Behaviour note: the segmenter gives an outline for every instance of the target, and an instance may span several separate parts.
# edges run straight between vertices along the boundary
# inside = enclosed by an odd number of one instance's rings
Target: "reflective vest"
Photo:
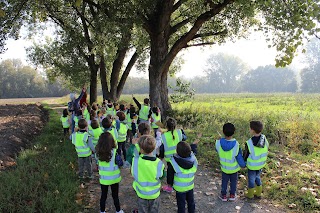
[[[192,156],[190,157],[194,159],[194,164],[192,168],[188,169],[185,169],[179,166],[175,160],[174,157],[171,157],[170,161],[172,165],[175,172],[174,176],[174,180],[173,187],[177,192],[185,192],[193,189],[194,187],[194,177],[195,173],[197,170],[198,163],[193,153],[190,155]]]
[[[222,171],[227,174],[232,174],[238,172],[240,169],[240,167],[236,159],[237,154],[238,156],[239,150],[239,144],[236,140],[236,143],[234,147],[230,150],[228,151],[224,151],[221,146],[220,140],[216,140],[216,149],[219,155],[220,161],[220,166]]]
[[[143,154],[139,157],[134,157],[133,160],[132,165],[131,172],[134,178],[133,185],[133,187],[139,197],[143,199],[155,199],[160,196],[160,191],[161,183],[159,178],[163,176],[164,165],[161,160],[160,161],[157,157],[155,161],[147,160],[142,158]]]
[[[162,137],[162,141],[164,146],[164,151],[165,159],[168,163],[170,159],[175,153],[176,155],[176,147],[179,142],[182,141],[182,133],[181,129],[177,129],[173,131],[173,136],[174,134],[175,139],[173,139],[172,133],[171,131],[163,133],[161,137]]]
[[[75,146],[76,151],[78,155],[78,157],[87,157],[91,155],[93,153],[88,145],[89,134],[86,132],[76,132],[72,134],[72,142]]]
[[[247,143],[248,149],[250,154],[249,155],[247,159],[247,168],[251,170],[259,170],[265,166],[268,154],[268,147],[269,145],[267,139],[265,139],[265,145],[263,148],[254,146],[251,138],[245,143]]]
[[[106,107],[106,115],[109,115],[107,114],[114,116],[116,115],[116,111],[115,111],[114,107],[108,108],[110,107]]]
[[[98,162],[99,168],[99,178],[100,184],[105,185],[111,185],[117,183],[118,183],[121,181],[121,177],[120,172],[118,165],[115,164],[115,157],[116,149],[114,149],[110,152],[112,152],[112,156],[110,162],[102,161],[99,160]]]
[[[87,122],[88,121],[90,120],[90,116],[89,112],[87,108],[85,108],[83,114],[83,116]]]
[[[152,116],[152,120],[151,127],[155,129],[155,128],[159,128],[156,124],[156,122],[161,121],[161,115],[159,112],[158,116],[154,113],[152,113],[151,118]]]
[[[118,148],[117,140],[118,138],[118,133],[116,129],[117,128],[112,128],[108,130],[105,129],[104,132],[106,132],[106,131],[110,133],[113,137],[115,141],[116,145],[116,148]]]
[[[63,128],[69,128],[70,127],[69,118],[68,116],[66,117],[61,116],[60,120],[62,123]]]
[[[92,142],[94,146],[96,146],[98,142],[100,136],[103,132],[103,130],[99,127],[95,129],[92,129],[92,126],[88,132],[90,135],[91,137],[92,135]]]
[[[145,105],[141,105],[141,108],[139,112],[139,116],[141,120],[146,120],[147,122],[148,118],[150,107]]]
[[[130,114],[129,112],[126,116],[127,123],[130,131],[131,129],[132,131],[132,127],[133,119],[131,119]],[[139,116],[135,115],[137,118],[135,119],[138,119],[138,117]]]
[[[120,123],[120,127],[118,131],[118,138],[117,142],[125,142],[126,140],[127,133],[128,127],[126,124],[122,123]]]
[[[79,120],[77,116],[74,116],[75,127],[78,128],[78,122]]]

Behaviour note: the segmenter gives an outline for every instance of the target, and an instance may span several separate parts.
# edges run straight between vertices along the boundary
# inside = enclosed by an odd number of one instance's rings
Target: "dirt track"
[[[45,97],[43,98],[24,98],[8,99],[0,99],[0,105],[11,104],[15,104],[13,105],[20,104],[34,104],[38,102],[43,102],[41,101],[56,99],[56,97]]]

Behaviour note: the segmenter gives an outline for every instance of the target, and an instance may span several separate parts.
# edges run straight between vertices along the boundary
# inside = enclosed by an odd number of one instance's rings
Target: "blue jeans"
[[[231,194],[235,195],[236,191],[238,178],[238,174],[237,172],[232,174],[227,174],[223,172],[222,173],[222,180],[221,191],[221,195],[226,195],[227,193],[228,183],[230,179],[230,194]]]
[[[187,200],[188,209],[188,213],[194,213],[195,211],[194,193],[193,189],[190,190],[186,192],[176,192],[176,197],[178,208],[178,213],[185,213],[185,203]]]
[[[262,171],[261,169],[259,170],[249,170],[248,168],[248,188],[254,188],[256,183],[257,186],[263,185],[262,184],[261,180],[260,175]]]

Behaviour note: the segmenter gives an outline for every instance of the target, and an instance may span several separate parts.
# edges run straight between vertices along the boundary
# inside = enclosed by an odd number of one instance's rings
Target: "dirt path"
[[[242,194],[235,202],[222,202],[218,197],[220,190],[220,183],[221,179],[219,174],[199,166],[199,168],[195,178],[195,190],[196,212],[200,213],[215,212],[227,213],[232,212],[251,212],[255,213],[270,212],[286,212],[281,208],[276,208],[265,199],[248,201]],[[137,199],[136,194],[132,187],[132,183],[133,179],[130,173],[130,168],[122,169],[121,170],[122,181],[120,183],[120,190],[119,194],[121,207],[126,213],[132,212],[132,210],[137,208]],[[85,187],[82,191],[86,204],[84,210],[81,212],[99,212],[100,187],[98,174],[96,173],[93,181],[86,183]],[[176,201],[174,192],[172,193],[161,192],[161,196],[160,213],[173,213],[177,211]],[[106,212],[115,212],[111,192],[109,192],[106,205],[107,207]]]

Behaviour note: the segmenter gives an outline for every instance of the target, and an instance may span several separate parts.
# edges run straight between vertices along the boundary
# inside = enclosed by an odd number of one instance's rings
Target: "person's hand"
[[[86,88],[84,86],[82,89],[82,92],[86,92]]]
[[[200,141],[200,139],[195,139],[193,143],[191,144],[198,144]]]

